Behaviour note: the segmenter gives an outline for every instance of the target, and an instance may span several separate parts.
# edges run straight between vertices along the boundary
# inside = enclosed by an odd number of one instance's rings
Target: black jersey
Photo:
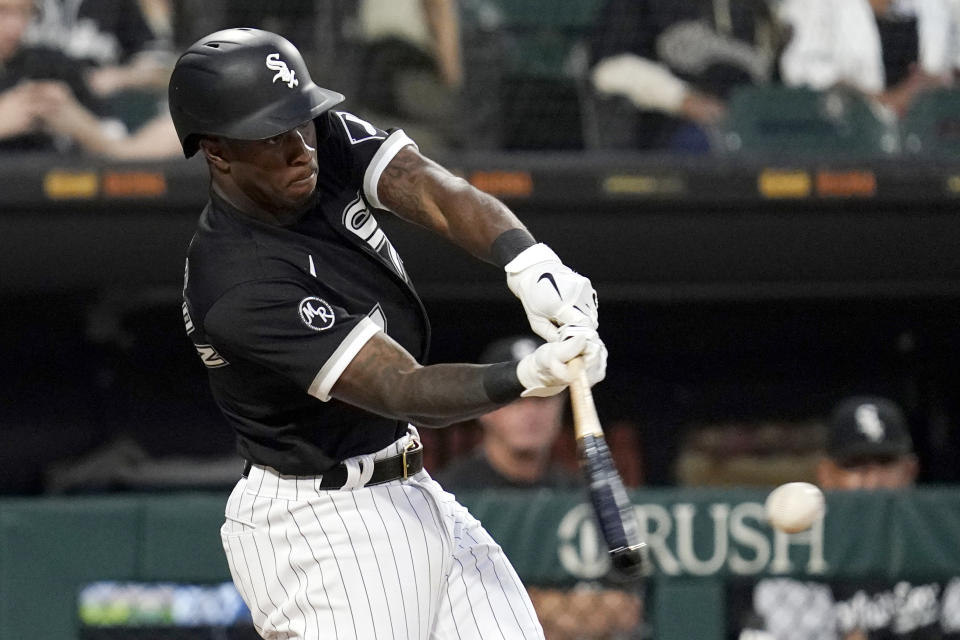
[[[187,331],[208,371],[214,399],[237,433],[239,453],[249,460],[291,475],[319,475],[345,458],[382,449],[406,432],[406,423],[379,416],[329,398],[331,388],[357,352],[377,332],[383,330],[421,362],[427,355],[430,328],[423,306],[409,280],[399,256],[372,213],[382,206],[376,192],[380,175],[397,152],[412,141],[400,130],[387,133],[347,112],[329,112],[316,119],[318,168],[317,186],[312,207],[295,223],[283,226],[256,221],[238,211],[212,193],[189,247],[185,271],[183,314]]]

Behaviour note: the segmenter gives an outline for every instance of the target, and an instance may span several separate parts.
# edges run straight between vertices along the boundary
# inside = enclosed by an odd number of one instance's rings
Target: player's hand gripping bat
[[[604,538],[607,544],[616,577],[629,580],[640,579],[643,569],[643,561],[646,544],[640,538],[639,525],[620,476],[614,464],[601,427],[581,358],[576,356],[570,363],[577,375],[570,385],[570,391],[575,435],[577,443],[580,465],[588,484],[589,494]]]

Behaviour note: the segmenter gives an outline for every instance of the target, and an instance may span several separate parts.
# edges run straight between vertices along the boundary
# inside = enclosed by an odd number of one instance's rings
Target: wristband
[[[483,376],[483,385],[485,393],[490,400],[499,404],[518,399],[525,388],[518,379],[517,372],[518,361],[509,361],[488,365],[485,370]]]
[[[536,241],[528,231],[524,229],[511,229],[500,234],[493,243],[491,247],[491,258],[496,265],[503,267],[515,258],[515,257],[526,249],[536,244]]]
[[[548,262],[563,266],[560,259],[546,244],[538,243],[520,252],[515,258],[504,265],[504,269],[508,275],[518,274],[533,265]]]

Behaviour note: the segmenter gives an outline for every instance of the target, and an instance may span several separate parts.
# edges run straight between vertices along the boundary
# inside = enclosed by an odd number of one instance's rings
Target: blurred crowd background
[[[120,158],[177,156],[164,102],[166,79],[178,53],[200,36],[229,25],[259,26],[284,33],[306,54],[316,80],[348,95],[348,107],[368,118],[406,127],[429,153],[449,149],[534,150],[632,149],[692,154],[781,151],[788,140],[791,153],[853,153],[888,156],[957,152],[960,136],[955,120],[945,124],[936,115],[956,111],[955,74],[960,62],[960,9],[957,0],[683,0],[290,0],[269,4],[240,0],[5,0],[1,5],[0,147],[5,151],[42,150],[95,153]],[[794,114],[793,124],[783,125],[786,113]]]
[[[179,52],[206,33],[232,26],[255,26],[282,33],[304,52],[315,82],[346,94],[345,108],[383,128],[403,127],[428,155],[448,161],[467,155],[547,159],[560,165],[641,158],[646,164],[720,167],[769,159],[777,166],[847,161],[899,167],[905,175],[960,167],[960,0],[218,0],[0,0],[0,190],[4,169],[37,157],[123,163],[183,163],[166,104],[166,81]],[[702,299],[637,300],[601,291],[601,333],[610,347],[610,376],[596,392],[619,468],[630,486],[767,486],[806,479],[827,486],[897,487],[959,481],[960,296],[907,291],[892,300],[868,291],[841,298],[817,292],[784,300]],[[232,486],[240,467],[229,432],[209,397],[203,370],[182,331],[175,288],[138,290],[85,289],[5,295],[1,318],[0,495],[28,495]],[[513,430],[517,443],[480,421],[439,431],[423,430],[428,469],[471,485],[461,462],[501,463],[502,486],[523,486],[578,473],[570,429]],[[511,299],[482,300],[424,296],[434,324],[433,361],[476,361],[497,340],[523,332],[521,308]],[[635,637],[640,604],[620,593],[593,592],[576,606],[547,590],[534,596],[558,611],[595,608],[604,596],[627,636],[602,628],[596,637]],[[838,424],[850,435],[862,421],[861,436],[881,422],[897,437],[896,448],[833,466]],[[849,397],[876,410],[836,415]],[[583,621],[550,619],[555,638],[571,637],[563,628]],[[568,422],[566,413],[554,406],[550,426]],[[96,260],[96,238],[75,238],[88,247]],[[898,204],[909,217],[913,204]]]

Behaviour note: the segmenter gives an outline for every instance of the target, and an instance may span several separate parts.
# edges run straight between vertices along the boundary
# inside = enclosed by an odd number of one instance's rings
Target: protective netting
[[[348,95],[346,106],[383,126],[405,127],[427,152],[443,149],[546,150],[633,149],[680,153],[774,153],[789,147],[792,153],[875,156],[960,154],[960,102],[953,81],[960,62],[960,5],[951,2],[807,3],[800,0],[348,0],[301,0],[278,3],[181,1],[141,3],[154,36],[129,51],[166,51],[171,61],[194,40],[217,29],[238,26],[262,27],[284,34],[304,52],[316,81]],[[117,110],[130,126],[142,122],[152,110],[140,91],[116,93]]]

